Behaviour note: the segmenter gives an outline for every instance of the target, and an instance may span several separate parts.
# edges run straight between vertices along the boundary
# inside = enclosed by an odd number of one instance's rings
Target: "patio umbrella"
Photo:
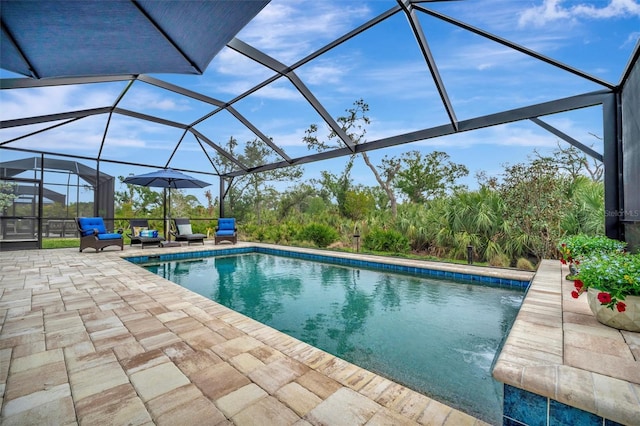
[[[235,1],[231,0],[160,1],[152,0],[113,0],[109,1],[95,0],[76,1],[60,0],[21,0],[3,1],[0,10],[2,21],[0,47],[2,68],[34,78],[69,77],[161,73],[202,74],[215,55],[252,19],[268,4],[270,0]]]
[[[167,208],[165,203],[164,209],[165,223],[165,236],[170,242],[170,234],[167,233],[167,218],[170,219],[171,215],[170,211],[171,205],[170,196],[172,188],[180,189],[197,188],[203,188],[209,186],[210,184],[175,170],[171,169],[161,169],[153,172],[139,175],[129,176],[123,180],[124,183],[150,187],[158,187],[168,189],[168,195],[169,215],[166,214]]]

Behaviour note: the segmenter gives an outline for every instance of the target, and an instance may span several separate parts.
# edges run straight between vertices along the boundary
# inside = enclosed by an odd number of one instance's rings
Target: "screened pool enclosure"
[[[386,150],[431,140],[456,144],[456,135],[519,123],[527,129],[541,129],[604,163],[606,234],[638,246],[640,238],[640,64],[640,44],[635,45],[616,82],[607,80],[488,31],[466,11],[478,5],[473,2],[393,0],[375,2],[366,17],[329,41],[320,35],[302,57],[289,57],[272,45],[250,41],[275,29],[265,26],[264,16],[285,10],[288,3],[266,0],[245,2],[222,1],[158,2],[57,2],[2,1],[0,155],[2,249],[40,247],[43,236],[68,235],[68,220],[77,215],[100,215],[113,224],[113,197],[118,177],[169,167],[219,185],[220,217],[225,216],[224,199],[230,183],[238,176],[381,150]],[[405,50],[424,78],[410,81],[403,74],[376,76],[398,82],[398,94],[385,94],[400,116],[416,113],[405,109],[402,96],[423,96],[423,104],[439,111],[425,114],[420,127],[391,129],[367,141],[354,140],[336,118],[346,105],[320,95],[311,72],[335,63],[334,73],[348,75],[352,56],[367,58],[372,67],[385,61],[385,52]],[[536,99],[518,97],[518,87],[508,87],[470,66],[467,80],[477,80],[502,99],[500,108],[478,106],[471,108],[463,80],[452,78],[446,62],[469,40],[523,58],[523,68],[513,67],[514,75],[531,69],[547,78]],[[554,118],[591,112],[601,123],[601,139],[597,143],[569,134],[552,124]],[[319,122],[336,135],[342,146],[322,152],[308,149],[299,140],[310,122]],[[240,154],[250,139],[270,153],[262,164],[247,164]],[[255,113],[258,106],[278,111],[288,131],[282,131]],[[207,84],[199,76],[235,74],[241,79],[237,85]],[[445,33],[460,43],[458,50],[432,42],[434,32]],[[342,99],[362,98],[357,82],[371,75],[353,69],[352,92]],[[384,34],[389,44],[364,47],[353,43],[366,40],[373,34]],[[26,98],[40,99],[39,107],[31,111],[15,107]],[[235,69],[222,69],[223,59],[232,61]],[[389,32],[391,24],[401,24],[403,32]],[[229,150],[231,138],[236,138],[236,150]],[[285,107],[281,99],[296,99]],[[533,84],[525,78],[519,84]]]

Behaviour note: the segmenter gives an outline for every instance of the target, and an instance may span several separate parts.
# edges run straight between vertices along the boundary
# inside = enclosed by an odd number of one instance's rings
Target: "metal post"
[[[356,225],[354,234],[353,236],[356,247],[356,252],[359,252],[359,242],[360,236],[359,231],[357,226]]]
[[[619,127],[619,100],[617,94],[611,94],[603,103],[603,132],[604,146],[603,150],[604,170],[605,208],[605,233],[607,237],[615,239],[622,239],[621,222],[621,214],[623,210],[622,194],[621,190],[622,186],[622,177],[620,147],[621,147]]]
[[[469,265],[473,264],[473,247],[472,245],[468,245],[467,248],[467,261]]]
[[[221,218],[225,217],[224,206],[224,200],[225,190],[224,179],[221,175],[219,179],[220,184],[219,189],[219,218]]]

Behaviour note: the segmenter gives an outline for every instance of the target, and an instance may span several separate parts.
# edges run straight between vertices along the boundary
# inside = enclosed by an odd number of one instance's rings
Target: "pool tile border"
[[[162,262],[167,261],[191,259],[205,257],[213,257],[254,253],[260,253],[341,265],[402,273],[412,274],[421,276],[470,281],[479,284],[513,288],[524,290],[528,288],[530,281],[496,276],[489,276],[416,266],[405,265],[398,263],[381,262],[370,260],[361,260],[356,258],[319,254],[261,246],[250,246],[248,247],[193,251],[174,253],[141,255],[137,256],[125,256],[124,259],[136,264],[158,261]]]

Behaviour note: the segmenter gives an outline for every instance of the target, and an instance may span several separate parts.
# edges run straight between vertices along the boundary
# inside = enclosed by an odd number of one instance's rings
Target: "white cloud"
[[[309,65],[299,72],[296,72],[304,82],[312,85],[335,84],[339,84],[342,82],[342,78],[348,73],[348,70],[336,64],[326,63],[319,63],[316,65]]]
[[[239,34],[238,38],[262,50],[275,58],[286,63],[290,63],[311,53],[322,46],[317,43],[326,43],[347,32],[370,17],[372,13],[366,6],[358,2],[298,1],[282,1],[274,0],[258,14],[244,30]]]
[[[170,92],[164,91],[161,93],[150,89],[138,87],[134,86],[127,95],[124,100],[123,107],[133,108],[146,113],[150,110],[173,111],[184,111],[191,110],[188,98],[175,95],[167,96]]]
[[[629,34],[627,38],[623,44],[623,48],[625,46],[635,46],[635,45],[640,39],[640,31],[636,31]]]
[[[544,0],[541,5],[532,7],[521,12],[518,25],[523,26],[531,25],[540,27],[554,21],[562,21],[566,23],[570,23],[575,22],[581,18],[594,19],[631,18],[640,16],[640,4],[635,0],[612,0],[604,6],[598,8],[599,2],[597,5],[584,3],[571,6],[563,6],[567,2],[563,0]]]
[[[0,114],[3,120],[27,117],[33,117],[71,111],[111,106],[119,94],[119,87],[115,91],[113,86],[105,87],[74,86],[70,85],[27,89],[6,90],[2,92],[2,108]]]
[[[358,3],[344,2],[274,0],[266,7],[239,33],[238,38],[286,65],[290,65],[367,20],[372,13],[367,7]],[[216,81],[218,91],[234,95],[240,94],[273,75],[273,71],[226,47],[214,59],[210,67],[232,80],[221,84]],[[320,58],[296,72],[305,83],[314,85],[339,84],[341,77],[346,71],[343,64],[334,61],[322,63]],[[295,90],[281,87],[267,87],[259,91],[259,96],[277,99],[301,99]]]

